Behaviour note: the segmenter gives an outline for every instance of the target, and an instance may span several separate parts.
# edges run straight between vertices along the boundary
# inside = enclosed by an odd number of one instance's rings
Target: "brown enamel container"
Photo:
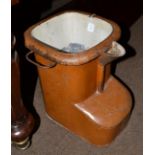
[[[123,47],[116,42],[120,36],[120,30],[118,25],[111,21],[98,16],[91,15],[87,13],[70,11],[67,11],[51,17],[29,28],[25,33],[25,45],[32,51],[25,56],[31,62],[38,66],[39,75],[43,92],[45,102],[45,106],[48,116],[70,131],[93,144],[100,145],[109,144],[116,136],[122,128],[130,112],[132,106],[130,93],[128,91],[118,80],[111,75],[110,69],[112,61],[124,55],[125,51]],[[86,50],[78,52],[66,52],[62,51],[62,48],[71,42],[83,43],[87,48]],[[37,63],[29,59],[29,55],[34,52]]]

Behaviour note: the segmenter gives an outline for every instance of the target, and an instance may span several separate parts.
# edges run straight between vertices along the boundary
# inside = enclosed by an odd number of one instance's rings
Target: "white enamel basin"
[[[95,46],[106,39],[112,33],[113,29],[112,25],[109,23],[105,21],[95,17],[91,17],[88,15],[76,12],[68,12],[61,14],[54,17],[42,23],[36,27],[32,30],[31,35],[36,39],[48,45],[57,49],[61,50],[65,47],[66,47],[71,43],[76,43],[84,45],[86,49],[87,49],[91,48]]]

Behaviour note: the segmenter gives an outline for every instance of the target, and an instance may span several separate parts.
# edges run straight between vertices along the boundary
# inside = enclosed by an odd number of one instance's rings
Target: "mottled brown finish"
[[[105,20],[111,24],[113,28],[113,33],[105,40],[100,43],[94,47],[83,52],[78,53],[74,54],[63,53],[35,39],[31,36],[31,32],[38,24],[31,27],[25,34],[25,43],[27,47],[35,52],[36,60],[42,64],[50,64],[52,60],[57,62],[57,65],[52,68],[48,69],[38,68],[42,88],[45,102],[45,107],[48,115],[68,129],[91,143],[98,145],[102,145],[109,144],[116,136],[120,132],[121,128],[129,114],[131,109],[131,97],[127,89],[117,80],[110,74],[111,67],[110,62],[119,57],[105,53],[112,48],[112,41],[118,40],[120,36],[120,30],[118,26],[113,22],[97,16],[95,17]],[[41,23],[45,21],[39,22]]]

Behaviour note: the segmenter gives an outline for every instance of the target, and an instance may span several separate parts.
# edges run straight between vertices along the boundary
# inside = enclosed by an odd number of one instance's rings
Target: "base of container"
[[[66,106],[66,110],[64,106],[64,111],[61,111],[62,116],[63,114],[64,120],[60,119],[59,118],[58,114],[56,115],[56,112],[52,113],[53,112],[47,110],[47,114],[46,114],[49,119],[55,122],[60,126],[72,132],[77,135],[81,138],[88,142],[97,146],[106,146],[110,144],[112,142],[122,129],[126,123],[126,121],[130,113],[132,106],[132,101],[131,96],[127,89],[117,80],[113,77],[111,75],[111,77],[107,83],[105,90],[101,93],[97,92],[84,101],[80,103],[75,103],[70,111],[69,112]],[[59,113],[59,106],[58,108],[58,113]]]

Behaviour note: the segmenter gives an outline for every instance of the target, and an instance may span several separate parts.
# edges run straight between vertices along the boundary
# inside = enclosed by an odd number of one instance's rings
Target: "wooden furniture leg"
[[[16,146],[17,148],[21,149],[25,149],[29,147],[30,145],[30,136],[34,127],[34,120],[33,116],[29,113],[25,107],[21,98],[20,89],[20,79],[19,75],[20,75],[19,71],[19,67],[18,60],[19,60],[17,52],[14,49],[15,39],[13,38],[12,44],[13,46],[11,55],[11,136],[12,144]]]

